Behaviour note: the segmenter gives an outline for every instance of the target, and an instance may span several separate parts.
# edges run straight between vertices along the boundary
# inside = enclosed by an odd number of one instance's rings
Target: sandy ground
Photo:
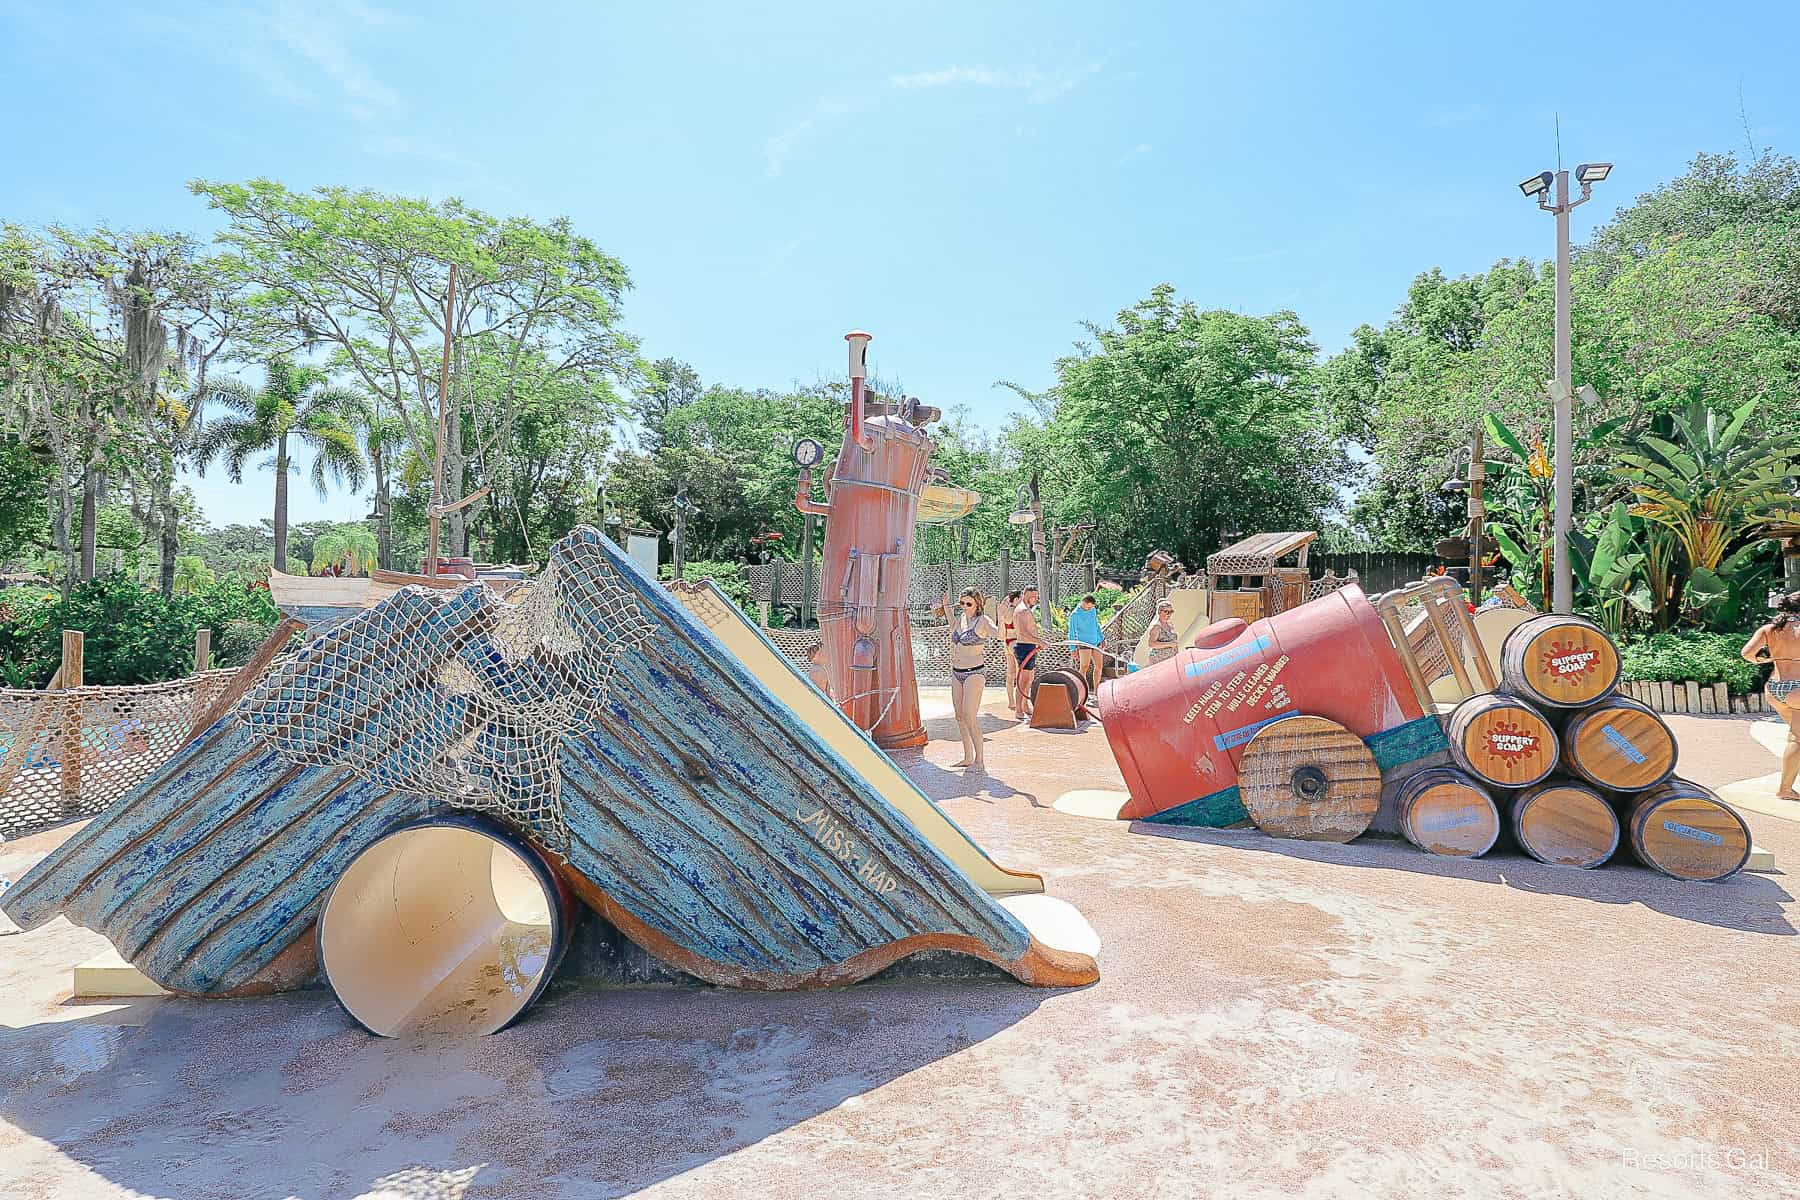
[[[700,988],[558,989],[514,1030],[470,1043],[375,1039],[356,1030],[321,990],[251,1001],[70,1004],[67,967],[100,949],[99,938],[62,922],[0,942],[0,1197],[699,1197],[1202,1197],[1800,1197],[1800,946],[1791,873],[1745,874],[1723,885],[1684,885],[1632,866],[1578,873],[1503,855],[1465,863],[1374,840],[1338,847],[1280,842],[1252,832],[1172,832],[1068,816],[1049,807],[1065,789],[1121,786],[1101,732],[1037,734],[1002,721],[994,704],[987,779],[947,768],[959,747],[940,739],[902,764],[1004,864],[1042,871],[1052,893],[1080,906],[1104,939],[1100,984],[1060,993],[989,981],[882,981],[828,994],[759,995]],[[1800,870],[1800,807],[1772,800],[1774,757],[1748,718],[1675,718],[1685,775],[1750,794],[1769,776],[1750,827],[1786,871]],[[0,846],[0,874],[16,878],[59,834]],[[955,736],[942,691],[926,695],[934,738]]]

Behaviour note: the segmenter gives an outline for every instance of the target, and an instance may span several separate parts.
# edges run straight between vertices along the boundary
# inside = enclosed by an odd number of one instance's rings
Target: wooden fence
[[[1348,570],[1354,570],[1358,578],[1358,586],[1370,597],[1417,582],[1441,562],[1433,556],[1425,553],[1372,552],[1368,553],[1338,554],[1322,553],[1315,550],[1309,555],[1308,562],[1315,575],[1326,570],[1342,576]]]

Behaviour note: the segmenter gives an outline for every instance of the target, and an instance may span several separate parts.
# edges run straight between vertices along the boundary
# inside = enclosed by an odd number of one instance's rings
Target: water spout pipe
[[[849,363],[848,372],[852,389],[850,412],[850,440],[865,453],[874,449],[874,437],[866,431],[864,421],[864,394],[866,375],[866,348],[873,335],[860,330],[854,330],[844,335],[849,349]]]

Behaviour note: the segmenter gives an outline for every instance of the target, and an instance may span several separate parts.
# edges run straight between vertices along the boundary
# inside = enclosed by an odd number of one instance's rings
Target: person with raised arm
[[[1043,639],[1043,634],[1035,613],[1039,594],[1036,588],[1027,587],[1020,594],[1019,602],[1014,611],[1014,639],[1013,651],[1018,667],[1017,692],[1015,699],[1015,716],[1022,720],[1029,717],[1031,704],[1030,698],[1036,658]]]
[[[1751,663],[1772,663],[1772,675],[1767,685],[1766,698],[1788,726],[1777,793],[1779,799],[1800,801],[1796,785],[1800,777],[1800,592],[1792,592],[1775,600],[1776,617],[1756,631],[1742,649],[1741,656]]]

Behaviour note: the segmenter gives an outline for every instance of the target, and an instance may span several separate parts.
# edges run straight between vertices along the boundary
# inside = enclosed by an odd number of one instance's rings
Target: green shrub
[[[247,626],[262,630],[258,645],[278,616],[266,590],[234,575],[218,580],[201,593],[165,600],[160,594],[117,576],[88,581],[73,588],[67,602],[54,593],[32,592],[16,599],[17,589],[0,598],[0,660],[8,686],[36,688],[46,685],[61,662],[61,633],[66,629],[84,632],[83,680],[92,686],[152,683],[183,677],[192,672],[195,635],[202,626],[213,630],[213,645],[221,651],[245,639]],[[234,662],[224,653],[217,653],[214,660],[223,666]]]
[[[1732,693],[1751,693],[1760,687],[1766,669],[1746,661],[1738,654],[1747,637],[1742,634],[1722,634],[1683,630],[1658,633],[1620,645],[1623,674],[1627,680],[1713,683],[1724,682]]]

